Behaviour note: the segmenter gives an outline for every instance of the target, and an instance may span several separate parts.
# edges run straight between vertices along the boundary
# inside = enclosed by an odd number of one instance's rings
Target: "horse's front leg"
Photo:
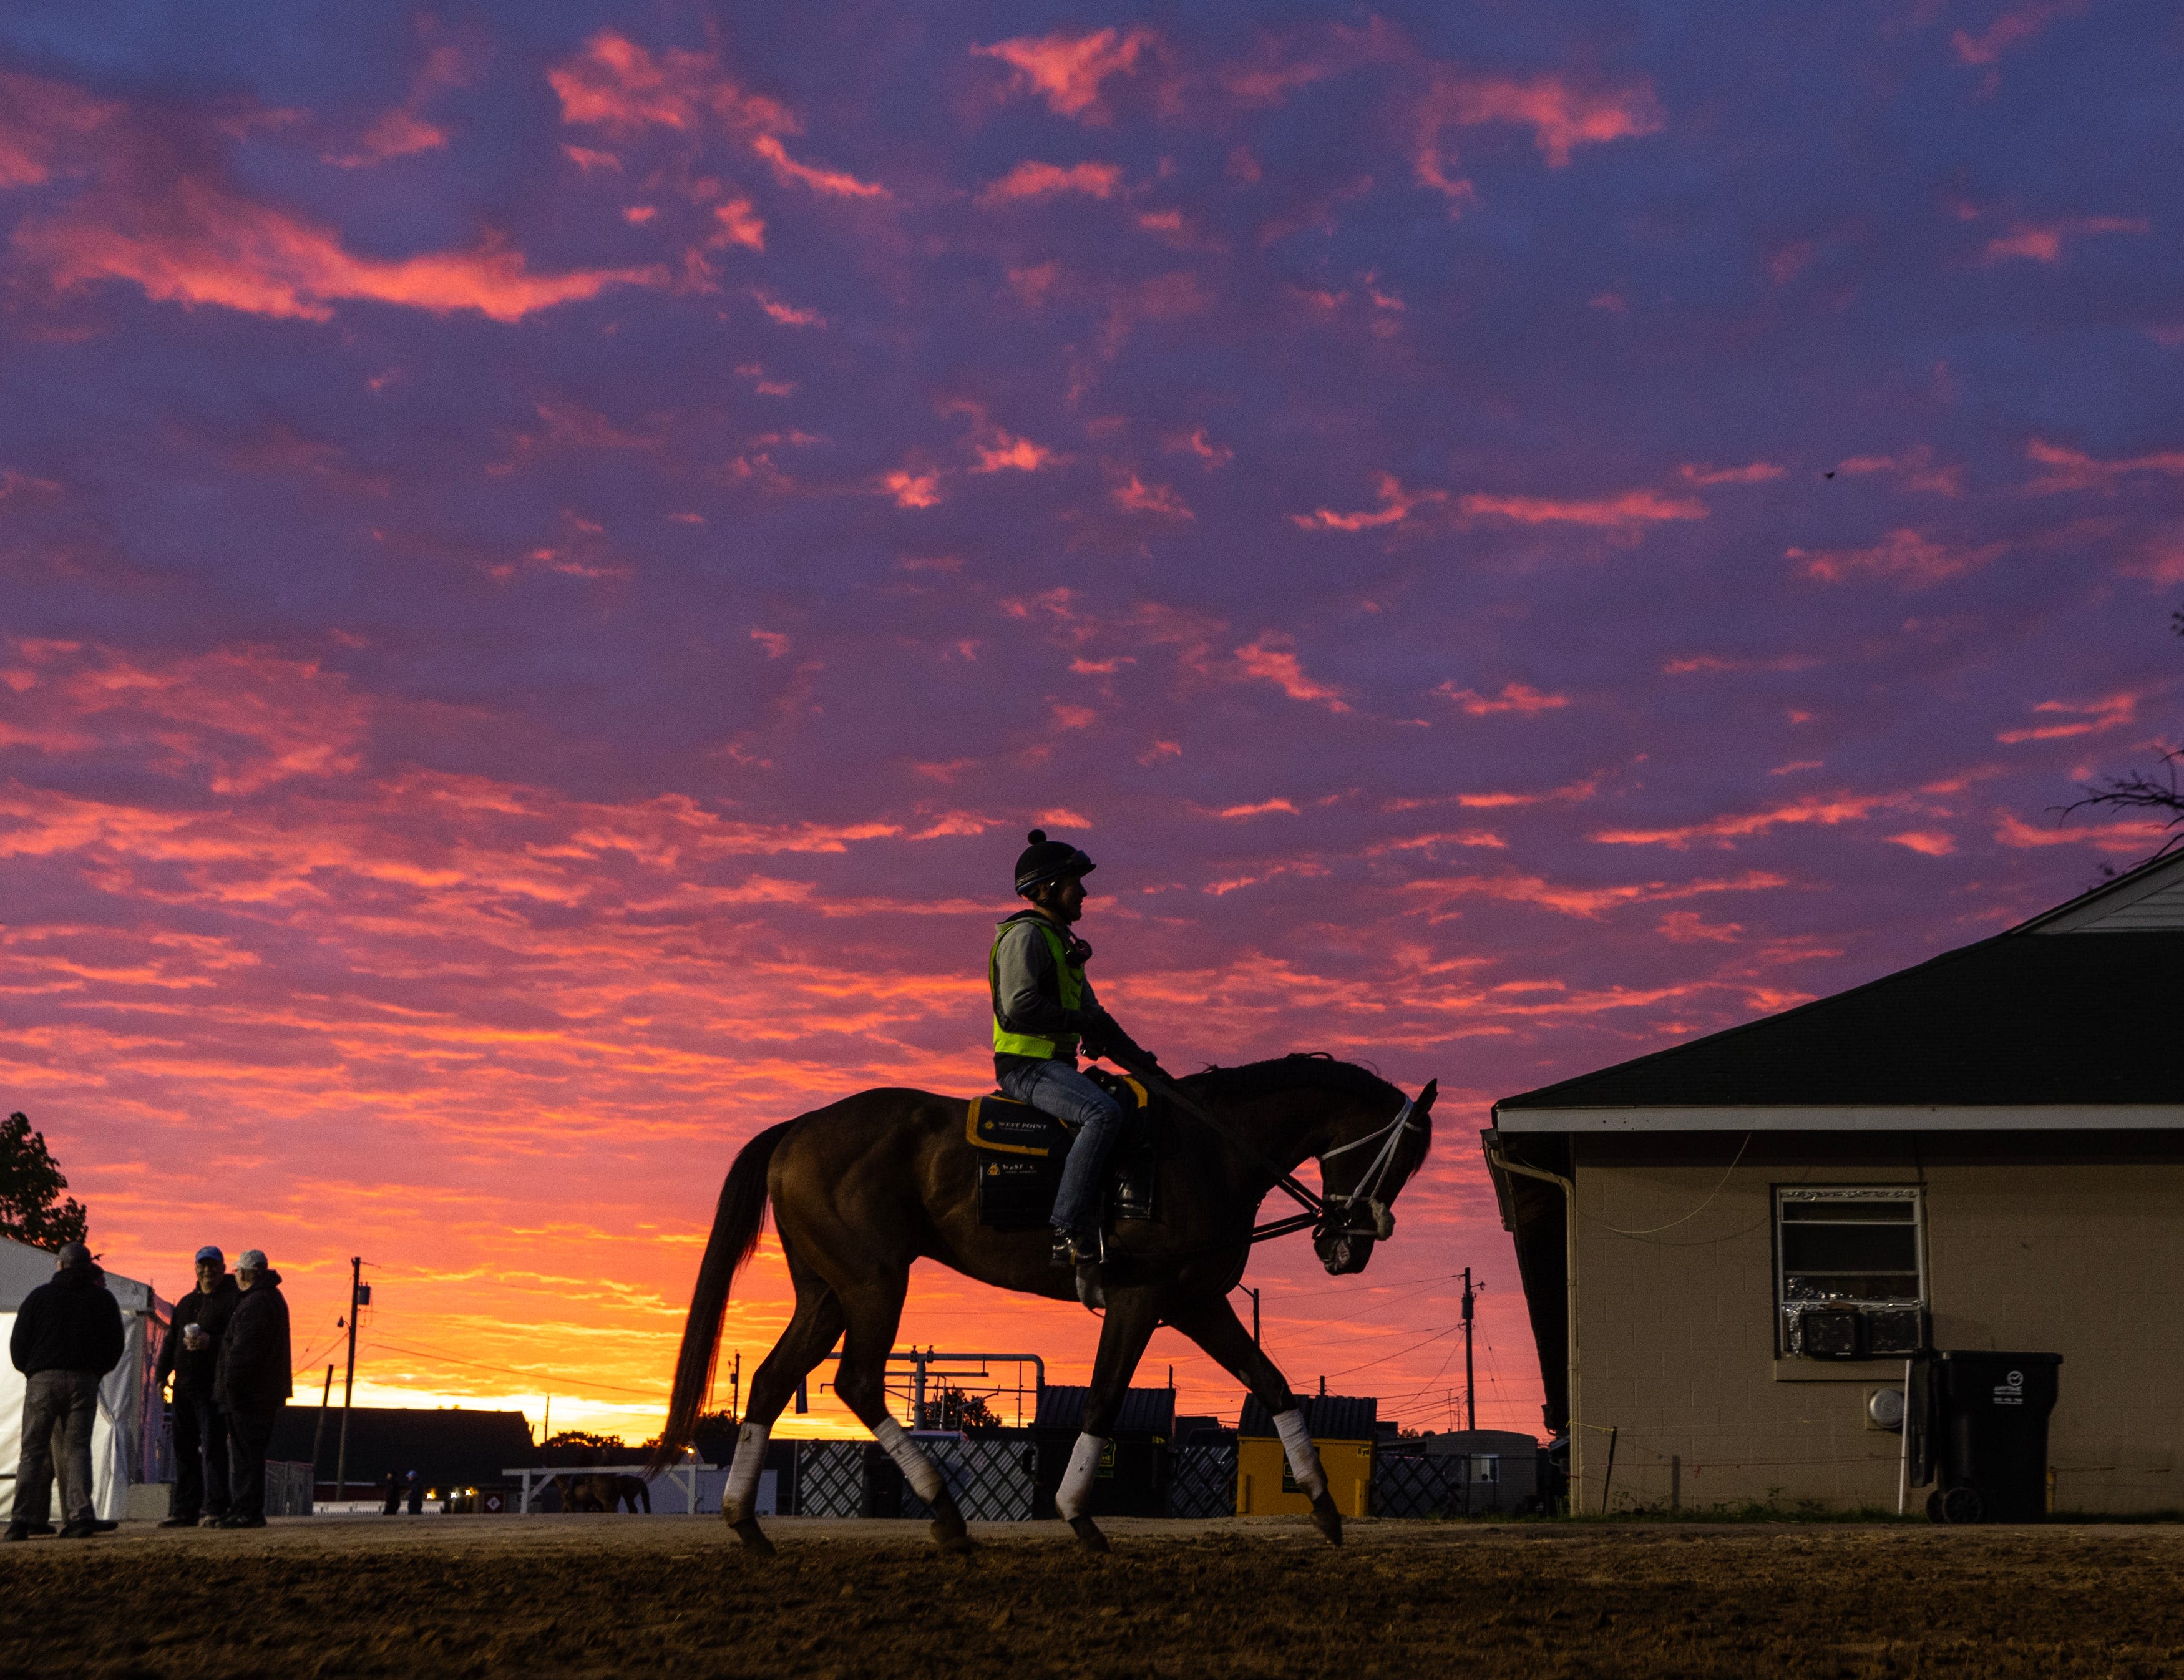
[[[1121,1411],[1131,1379],[1160,1318],[1166,1291],[1155,1288],[1118,1289],[1109,1286],[1106,1314],[1080,1433],[1055,1499],[1057,1510],[1088,1550],[1100,1554],[1109,1550],[1108,1543],[1089,1515],[1092,1492],[1099,1465]]]
[[[1169,1308],[1168,1320],[1245,1385],[1273,1417],[1295,1482],[1311,1498],[1313,1524],[1332,1544],[1341,1545],[1343,1537],[1341,1515],[1332,1497],[1316,1449],[1285,1376],[1245,1330],[1224,1296]]]

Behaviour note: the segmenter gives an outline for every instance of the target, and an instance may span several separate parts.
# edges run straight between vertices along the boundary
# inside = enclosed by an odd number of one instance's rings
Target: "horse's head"
[[[1395,1225],[1391,1206],[1397,1193],[1424,1159],[1431,1142],[1431,1110],[1437,1096],[1437,1080],[1429,1080],[1420,1094],[1392,1116],[1360,1112],[1319,1154],[1325,1214],[1313,1229],[1314,1247],[1331,1275],[1347,1275],[1363,1270],[1378,1241],[1389,1237]]]

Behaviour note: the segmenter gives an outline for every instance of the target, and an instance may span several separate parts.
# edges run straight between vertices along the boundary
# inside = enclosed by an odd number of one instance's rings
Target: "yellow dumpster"
[[[1238,1443],[1237,1515],[1309,1514],[1312,1503],[1292,1478],[1284,1450],[1279,1438],[1239,1436]],[[1362,1517],[1369,1515],[1373,1443],[1368,1441],[1316,1441],[1331,1497],[1344,1515]]]

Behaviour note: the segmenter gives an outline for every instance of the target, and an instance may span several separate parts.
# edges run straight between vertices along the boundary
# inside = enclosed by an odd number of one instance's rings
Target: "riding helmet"
[[[1087,874],[1097,866],[1084,851],[1065,842],[1049,840],[1043,830],[1034,829],[1027,835],[1029,844],[1017,859],[1015,872],[1015,890],[1020,896],[1039,887],[1063,879]]]

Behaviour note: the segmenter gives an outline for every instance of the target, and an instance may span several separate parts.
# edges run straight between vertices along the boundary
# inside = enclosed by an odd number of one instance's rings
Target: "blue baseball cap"
[[[209,1261],[219,1264],[225,1264],[225,1257],[221,1249],[214,1245],[207,1244],[195,1253],[194,1264],[202,1264]]]

